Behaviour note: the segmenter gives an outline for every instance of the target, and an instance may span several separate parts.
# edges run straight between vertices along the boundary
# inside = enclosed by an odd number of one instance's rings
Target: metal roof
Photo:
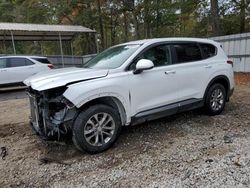
[[[246,33],[235,34],[223,36],[211,37],[211,39],[221,42],[228,41],[233,41],[237,40],[250,39],[250,32]]]
[[[73,36],[77,33],[95,33],[96,31],[82,26],[74,25],[54,25],[36,24],[14,23],[0,23],[0,40],[12,40],[11,36],[11,32],[13,34],[15,42],[16,41],[37,41],[41,40],[48,41],[58,40],[59,35],[61,35],[61,39],[64,40],[71,40]]]

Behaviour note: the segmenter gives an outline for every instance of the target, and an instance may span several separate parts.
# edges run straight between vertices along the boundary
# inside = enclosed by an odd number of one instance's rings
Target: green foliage
[[[184,36],[193,37],[208,37],[213,35],[213,29],[211,29],[214,18],[211,14],[210,5],[210,1],[196,0],[100,0],[63,0],[59,1],[55,0],[2,0],[0,3],[0,22],[14,22],[31,23],[54,24],[65,24],[82,25],[96,30],[100,35],[99,37],[101,50],[115,44],[127,41],[147,38]],[[219,12],[218,14],[221,34],[224,35],[250,31],[250,11],[249,0],[219,0]],[[18,42],[17,47],[18,53],[33,54],[38,54],[42,52],[45,54],[56,54],[60,52],[57,42],[28,42],[22,43]],[[72,42],[75,55],[81,55],[95,52],[95,37],[92,35],[77,35]],[[0,53],[11,52],[11,43],[6,43],[4,48],[1,41],[0,48]],[[71,54],[70,45],[65,43],[64,54]]]

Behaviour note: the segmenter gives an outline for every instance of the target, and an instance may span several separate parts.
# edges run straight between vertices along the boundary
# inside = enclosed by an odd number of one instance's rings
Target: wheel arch
[[[206,96],[209,89],[213,84],[218,83],[222,84],[225,88],[226,92],[226,99],[229,100],[230,83],[230,82],[227,76],[223,75],[219,75],[219,76],[214,77],[209,83],[205,91],[203,98],[205,99]]]
[[[120,115],[122,125],[128,124],[127,123],[127,116],[126,110],[123,104],[120,99],[114,96],[99,96],[101,97],[96,97],[84,103],[79,106],[78,107],[79,111],[81,111],[87,108],[96,104],[103,104],[111,107],[115,109],[119,112],[119,117]]]

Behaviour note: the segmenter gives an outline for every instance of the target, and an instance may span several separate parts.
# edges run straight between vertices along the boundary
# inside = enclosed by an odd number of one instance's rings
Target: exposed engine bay
[[[28,94],[30,98],[31,112],[31,118],[30,122],[32,127],[37,134],[41,137],[46,140],[60,140],[61,137],[71,133],[72,123],[77,111],[74,105],[69,101],[62,95],[66,89],[66,87],[60,87],[47,90],[39,92],[29,87],[28,90]]]

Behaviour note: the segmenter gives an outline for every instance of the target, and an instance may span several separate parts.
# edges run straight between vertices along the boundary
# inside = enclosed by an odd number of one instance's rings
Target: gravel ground
[[[13,90],[7,91],[9,90],[5,91],[0,91],[0,101],[4,101],[16,99],[23,99],[28,97],[26,93],[25,89],[20,89],[18,90]]]
[[[221,115],[212,117],[203,114],[200,110],[184,113],[133,127],[124,127],[121,135],[114,147],[103,153],[95,155],[90,155],[78,152],[72,144],[54,143],[45,143],[32,134],[28,124],[29,106],[27,98],[0,102],[0,148],[0,155],[6,157],[0,158],[0,187],[46,187],[50,186],[55,187],[155,187],[250,187],[250,86],[237,86],[233,97]]]

